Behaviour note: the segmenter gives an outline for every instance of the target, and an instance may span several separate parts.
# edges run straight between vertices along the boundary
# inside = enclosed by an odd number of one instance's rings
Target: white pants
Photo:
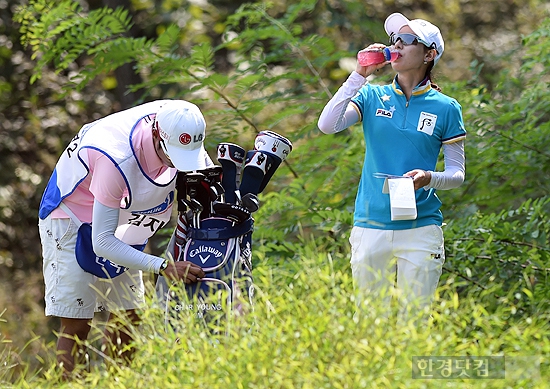
[[[391,295],[397,294],[401,303],[400,312],[407,311],[413,315],[431,304],[442,270],[445,257],[443,233],[441,227],[434,225],[404,230],[385,230],[364,228],[355,226],[351,230],[350,241],[352,252],[350,260],[354,282],[358,293],[357,300],[358,307],[373,300],[389,305]]]
[[[94,317],[94,312],[136,309],[144,306],[144,287],[141,271],[131,269],[112,279],[101,279],[83,270],[79,265],[75,257],[75,250],[77,231],[77,225],[70,219],[53,219],[49,216],[43,220],[39,220],[39,229],[42,246],[43,262],[43,270],[45,285],[45,315],[68,318],[90,319]]]

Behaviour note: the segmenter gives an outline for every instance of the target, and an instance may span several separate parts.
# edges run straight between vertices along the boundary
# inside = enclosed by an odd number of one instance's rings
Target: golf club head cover
[[[241,183],[239,189],[242,197],[249,193],[256,195],[260,192],[260,188],[265,175],[269,168],[274,162],[276,158],[273,156],[262,151],[255,150],[247,151],[247,156],[243,170]]]
[[[225,191],[225,200],[229,203],[235,203],[236,199],[235,192],[237,188],[237,181],[240,175],[245,155],[245,150],[238,145],[230,143],[220,143],[217,147],[217,159],[223,169],[222,180],[222,185]]]
[[[282,161],[286,159],[286,158],[292,150],[292,143],[286,138],[272,131],[262,131],[258,133],[255,139],[254,148],[256,150],[260,150],[274,155],[278,157]]]
[[[272,131],[262,131],[255,137],[255,142],[254,149],[268,154],[272,156],[273,163],[269,165],[269,167],[265,174],[259,189],[259,194],[263,191],[279,166],[282,163],[292,150],[292,143],[286,138]]]
[[[200,217],[204,218],[209,216],[210,204],[210,193],[209,186],[204,184],[206,176],[198,171],[193,171],[191,172],[178,172],[176,187],[178,190],[178,211],[183,211],[179,208],[184,203],[180,200],[183,198],[188,199],[195,199],[202,205],[203,209]],[[181,190],[178,188],[184,188]]]

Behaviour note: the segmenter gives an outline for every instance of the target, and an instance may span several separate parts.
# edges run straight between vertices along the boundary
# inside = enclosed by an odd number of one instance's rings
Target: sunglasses
[[[430,44],[413,34],[407,33],[400,33],[396,34],[392,34],[390,37],[390,44],[395,45],[399,41],[401,41],[403,45],[407,46],[410,45],[417,45],[417,43],[420,43],[426,46],[426,47],[435,49],[435,43]]]

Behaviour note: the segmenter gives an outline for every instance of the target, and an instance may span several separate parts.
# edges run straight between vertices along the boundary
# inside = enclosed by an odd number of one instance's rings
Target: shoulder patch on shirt
[[[423,132],[431,136],[435,127],[437,119],[437,115],[425,112],[421,112],[417,126],[417,131]]]

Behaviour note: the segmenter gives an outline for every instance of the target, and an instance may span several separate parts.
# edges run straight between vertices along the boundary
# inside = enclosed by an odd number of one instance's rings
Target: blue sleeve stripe
[[[363,115],[359,105],[354,101],[352,100],[349,102],[352,103],[359,116],[359,122],[362,122],[363,120]]]
[[[444,139],[442,141],[443,144],[449,144],[454,143],[458,141],[462,140],[466,138],[466,133],[461,133],[463,134],[460,134],[450,138]]]

